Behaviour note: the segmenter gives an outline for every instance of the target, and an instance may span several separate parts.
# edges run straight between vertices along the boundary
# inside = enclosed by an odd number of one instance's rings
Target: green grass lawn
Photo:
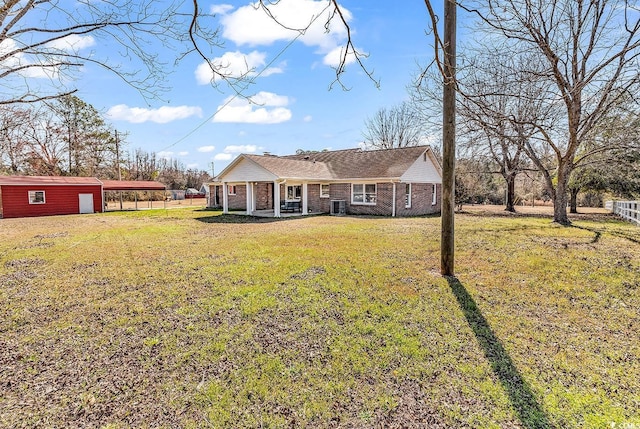
[[[456,221],[456,280],[439,276],[440,218],[393,218],[318,217],[258,220],[202,210],[180,209],[77,216],[0,220],[0,427],[160,427],[265,428],[288,427],[331,428],[407,427],[424,428],[640,428],[640,229],[606,216],[579,219],[569,228],[553,225],[548,218],[458,215]]]

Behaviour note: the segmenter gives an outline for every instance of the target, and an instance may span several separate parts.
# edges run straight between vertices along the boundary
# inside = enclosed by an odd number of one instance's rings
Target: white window
[[[437,188],[436,184],[433,184],[432,187],[432,205],[436,205],[437,203]]]
[[[236,195],[237,191],[237,189],[236,185],[228,185],[228,195]]]
[[[410,184],[406,184],[405,195],[405,208],[410,208],[412,203],[411,196],[411,184],[409,183]]]
[[[287,199],[290,200],[300,200],[301,198],[301,189],[302,189],[301,185],[288,185],[287,188]]]
[[[352,184],[352,196],[351,200],[352,204],[366,204],[375,205],[377,197],[377,184]]]
[[[29,203],[32,204],[45,204],[45,191],[28,191]]]
[[[320,197],[323,198],[329,198],[330,196],[330,185],[328,184],[321,184],[320,187]]]

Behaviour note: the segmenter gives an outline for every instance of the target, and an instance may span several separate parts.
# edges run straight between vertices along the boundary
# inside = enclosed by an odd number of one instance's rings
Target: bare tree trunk
[[[562,225],[570,225],[571,223],[568,218],[567,210],[568,198],[568,184],[570,173],[570,165],[566,163],[558,168],[558,179],[553,196],[554,210],[554,216],[553,221]]]
[[[443,116],[443,164],[441,225],[441,274],[445,276],[454,276],[454,221],[455,199],[455,140],[456,86],[455,82],[456,54],[456,5],[455,0],[446,0],[444,7],[445,22],[444,27],[444,48],[443,57],[444,61]]]
[[[578,188],[570,188],[570,213],[574,214],[578,213],[577,210],[577,197],[580,189]]]
[[[515,197],[515,184],[516,174],[510,174],[505,177],[507,188],[505,207],[505,211],[516,212],[514,203]]]

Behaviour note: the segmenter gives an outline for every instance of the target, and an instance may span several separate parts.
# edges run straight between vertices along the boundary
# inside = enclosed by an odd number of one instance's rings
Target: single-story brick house
[[[215,182],[210,184],[210,207],[222,207],[224,213],[234,210],[244,211],[248,214],[272,211],[275,218],[287,211],[299,212],[303,215],[310,213],[399,216],[410,216],[440,213],[441,207],[440,197],[442,178],[441,166],[428,145],[402,148],[378,150],[367,150],[355,149],[306,153],[286,156],[241,154],[215,178]]]
[[[159,190],[165,191],[164,183],[150,181],[123,181],[101,180],[94,177],[43,176],[0,176],[0,218],[34,217],[39,216],[75,214],[96,213],[104,211],[104,191]]]

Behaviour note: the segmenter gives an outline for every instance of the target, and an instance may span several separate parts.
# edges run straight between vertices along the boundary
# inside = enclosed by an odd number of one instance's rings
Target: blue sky
[[[193,55],[182,61],[166,78],[171,89],[156,100],[146,100],[135,90],[104,70],[87,68],[76,83],[79,96],[104,113],[116,129],[127,134],[128,150],[139,148],[179,160],[189,167],[210,170],[213,161],[217,175],[238,153],[255,153],[292,154],[298,149],[313,150],[354,148],[361,142],[366,119],[383,107],[389,107],[407,98],[406,86],[418,70],[417,63],[426,64],[433,56],[432,40],[426,33],[429,17],[422,1],[395,2],[346,0],[340,3],[348,13],[354,43],[358,49],[370,55],[364,62],[381,84],[379,90],[357,64],[349,64],[342,81],[351,90],[343,91],[338,84],[328,90],[336,75],[330,65],[335,62],[335,54],[347,39],[344,29],[336,25],[329,34],[324,34],[322,18],[302,37],[285,49],[295,35],[269,22],[263,11],[256,11],[248,1],[226,1],[201,5],[214,13],[226,46],[214,54],[214,61],[227,65],[230,72],[247,71],[246,67],[261,73],[244,93],[258,103],[250,106],[242,97],[231,99],[233,92],[223,86],[213,88],[201,58]],[[328,0],[281,0],[273,11],[293,25],[301,19],[305,22]]]

